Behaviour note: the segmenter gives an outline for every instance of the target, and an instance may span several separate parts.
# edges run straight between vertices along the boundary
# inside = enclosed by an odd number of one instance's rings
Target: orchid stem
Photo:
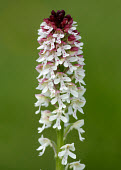
[[[64,168],[62,164],[61,163],[62,160],[58,157],[58,152],[59,154],[60,149],[64,144],[63,135],[64,137],[64,123],[62,123],[61,128],[60,130],[57,130],[57,152],[56,165],[56,170],[64,170]]]

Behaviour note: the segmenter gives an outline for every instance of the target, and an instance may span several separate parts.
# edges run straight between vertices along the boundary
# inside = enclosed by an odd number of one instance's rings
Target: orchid
[[[81,127],[84,125],[84,120],[82,119],[83,120],[79,120],[74,123],[73,124],[70,128],[70,130],[76,129],[78,132],[80,141],[82,141],[86,138],[84,138],[80,135],[85,132]]]
[[[78,161],[70,163],[70,168],[72,169],[73,167],[73,170],[82,170],[86,167],[85,166],[84,164],[80,164],[80,161]]]
[[[38,31],[39,36],[37,40],[39,44],[38,51],[39,49],[39,57],[36,61],[38,62],[36,69],[39,74],[37,77],[38,83],[36,88],[40,93],[35,95],[37,100],[34,106],[40,108],[35,112],[36,114],[41,113],[40,119],[39,121],[40,127],[38,127],[38,134],[42,133],[46,129],[51,128],[56,129],[57,135],[57,141],[56,143],[48,138],[44,138],[43,135],[39,138],[40,147],[36,150],[40,151],[39,156],[43,155],[47,147],[49,146],[53,148],[55,154],[56,164],[56,170],[62,170],[65,165],[65,170],[69,168],[75,170],[82,170],[85,168],[85,164],[80,164],[80,161],[69,163],[68,157],[71,157],[72,159],[76,159],[76,154],[72,152],[75,151],[74,143],[70,144],[66,143],[67,135],[69,133],[74,129],[77,130],[79,136],[79,140],[83,142],[84,138],[82,135],[85,131],[81,128],[84,124],[84,119],[78,120],[79,114],[84,114],[83,107],[85,105],[86,101],[83,96],[86,90],[84,87],[85,83],[83,79],[84,79],[85,75],[85,71],[83,68],[85,64],[83,56],[83,42],[80,41],[81,37],[79,32],[77,30],[77,22],[73,21],[72,17],[69,15],[65,15],[65,10],[59,10],[56,12],[52,9],[51,15],[47,18],[43,20]],[[72,115],[77,121],[72,123],[70,118]]]
[[[55,128],[61,129],[60,120],[61,120],[65,123],[69,122],[68,121],[68,119],[64,116],[62,115],[65,115],[63,110],[59,109],[55,110],[51,113],[55,115],[51,115],[49,119],[51,121],[56,120],[56,124],[52,127]]]
[[[41,111],[41,117],[39,121],[40,124],[43,124],[43,126],[38,128],[38,133],[40,133],[45,129],[51,127],[52,122],[49,120],[50,116],[52,115],[50,111],[48,110],[43,110],[45,111]]]
[[[60,149],[63,149],[64,150],[58,153],[58,155],[59,157],[63,157],[63,159],[62,159],[62,165],[66,165],[67,164],[67,160],[69,155],[71,158],[76,159],[76,155],[73,153],[71,151],[75,151],[74,143],[71,144],[67,144],[63,146]],[[70,150],[72,150],[70,151]]]

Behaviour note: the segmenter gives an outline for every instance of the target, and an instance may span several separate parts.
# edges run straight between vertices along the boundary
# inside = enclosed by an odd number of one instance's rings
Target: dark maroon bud
[[[65,19],[64,17],[63,22],[64,25],[68,23],[68,19],[66,17]]]
[[[59,15],[59,19],[63,19],[64,17],[63,13],[60,13]]]
[[[57,13],[53,10],[52,9],[51,14],[55,16],[56,14]]]
[[[79,48],[77,47],[73,47],[69,50],[72,51],[78,51]]]
[[[69,22],[70,26],[73,22],[73,19],[71,18]]]
[[[70,27],[70,25],[68,24],[66,25],[65,25],[64,29],[69,29]]]
[[[57,14],[57,17],[60,13],[60,10],[58,10],[56,14]]]
[[[68,37],[68,41],[72,41],[76,40],[76,39],[74,35],[71,35]]]
[[[72,31],[78,34],[76,35],[79,35],[81,33],[76,30]]]
[[[65,11],[63,10],[61,10],[61,12],[64,16],[65,15]]]
[[[71,16],[69,15],[64,16],[67,18],[68,18],[69,22],[71,20]]]
[[[54,15],[50,15],[50,19],[51,21],[55,21],[55,19]]]

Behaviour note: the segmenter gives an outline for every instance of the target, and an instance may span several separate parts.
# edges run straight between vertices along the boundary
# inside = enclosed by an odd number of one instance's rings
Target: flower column
[[[48,145],[53,148],[56,160],[56,170],[63,170],[64,165],[66,169],[70,168],[77,169],[84,169],[85,165],[80,163],[79,161],[70,163],[68,163],[68,157],[69,155],[72,159],[76,159],[76,155],[73,153],[75,150],[74,143],[70,144],[65,144],[64,142],[69,132],[74,129],[78,130],[80,142],[85,139],[80,135],[85,131],[81,128],[84,124],[84,120],[78,120],[73,123],[69,123],[70,116],[72,116],[76,119],[78,119],[77,111],[82,113],[84,113],[82,108],[85,104],[85,99],[83,96],[85,89],[82,85],[85,84],[83,80],[85,75],[83,67],[84,61],[82,54],[82,49],[83,43],[78,40],[81,39],[78,32],[76,29],[76,22],[74,22],[70,15],[65,15],[65,10],[57,11],[52,11],[50,17],[44,20],[40,26],[38,33],[39,34],[38,41],[40,45],[38,48],[39,50],[40,48],[39,57],[36,61],[40,63],[36,68],[39,74],[37,78],[39,83],[37,89],[41,90],[41,94],[36,94],[37,101],[34,105],[39,107],[39,110],[35,112],[38,114],[41,110],[41,116],[39,122],[42,126],[38,128],[38,133],[40,133],[47,128],[53,127],[57,132],[57,144],[51,140],[42,136],[38,140],[41,146],[37,150],[41,151],[39,156],[43,155],[45,150]],[[50,107],[51,105],[56,108],[53,110],[46,110],[45,107]]]

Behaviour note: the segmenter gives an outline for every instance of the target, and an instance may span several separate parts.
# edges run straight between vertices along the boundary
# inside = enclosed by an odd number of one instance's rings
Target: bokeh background
[[[85,119],[85,124],[84,128],[86,132],[83,136],[87,139],[83,143],[79,142],[77,132],[73,131],[68,137],[68,142],[75,142],[77,158],[77,160],[81,159],[82,163],[86,164],[86,170],[121,170],[121,0],[103,0],[99,1],[95,0],[60,0],[62,1],[54,0],[0,0],[0,92],[0,110],[1,114],[0,119],[0,170],[37,170],[41,168],[44,170],[55,170],[55,162],[53,156],[53,151],[48,147],[43,157],[38,157],[38,153],[36,149],[39,145],[38,141],[37,141],[40,136],[37,132],[38,122],[40,115],[34,115],[35,110],[34,106],[35,100],[34,94],[38,92],[34,89],[37,85],[36,77],[38,73],[35,71],[36,61],[38,55],[37,46],[38,48],[37,37],[37,31],[43,18],[47,18],[49,16],[52,9],[57,10],[64,9],[67,14],[71,14],[74,20],[78,22],[78,30],[83,38],[84,46],[84,53],[86,65],[86,79],[85,77],[87,91],[85,95],[87,102],[84,108],[85,116],[79,115]],[[55,140],[56,138],[54,130],[49,129],[44,132],[45,136]]]

